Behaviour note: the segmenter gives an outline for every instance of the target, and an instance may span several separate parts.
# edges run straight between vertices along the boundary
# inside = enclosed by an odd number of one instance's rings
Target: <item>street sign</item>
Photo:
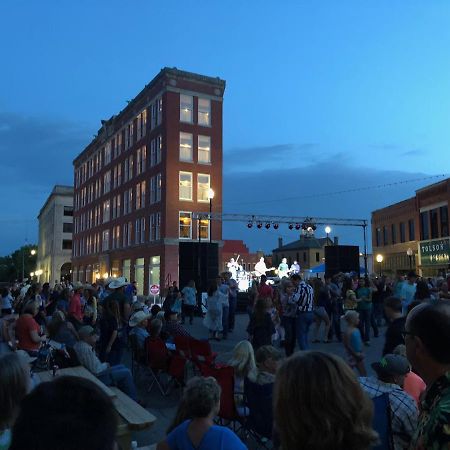
[[[150,293],[154,296],[158,295],[160,293],[160,289],[159,285],[155,284],[153,285],[151,285],[150,289]]]
[[[426,241],[421,241],[419,244],[419,250],[420,256],[421,266],[437,266],[448,265],[450,261],[450,242],[449,238],[444,238],[442,239],[437,239]]]

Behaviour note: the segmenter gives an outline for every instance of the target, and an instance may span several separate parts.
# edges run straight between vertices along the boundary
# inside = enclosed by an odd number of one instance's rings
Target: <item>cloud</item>
[[[421,156],[425,154],[425,151],[423,150],[418,149],[414,149],[412,150],[406,151],[401,153],[400,156],[404,157],[417,156]]]

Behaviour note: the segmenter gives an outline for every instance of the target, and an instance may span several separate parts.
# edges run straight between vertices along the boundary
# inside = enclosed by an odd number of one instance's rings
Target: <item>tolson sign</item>
[[[437,239],[426,241],[420,241],[419,246],[420,262],[421,266],[433,266],[440,265],[438,266],[446,265],[450,263],[450,238],[444,238],[442,239]]]

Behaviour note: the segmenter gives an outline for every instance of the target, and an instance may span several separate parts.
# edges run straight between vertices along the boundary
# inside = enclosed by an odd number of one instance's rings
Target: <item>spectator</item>
[[[248,408],[245,407],[244,398],[244,384],[245,378],[249,378],[251,381],[255,381],[257,372],[253,347],[248,341],[245,340],[240,342],[234,347],[232,359],[227,363],[234,368],[234,399],[236,410],[239,416],[248,416]]]
[[[414,296],[414,300],[417,300],[421,302],[429,302],[434,301],[434,298],[431,293],[430,290],[429,286],[427,282],[422,280],[418,280],[416,284],[416,290]]]
[[[124,288],[129,284],[124,277],[120,277],[116,278],[109,282],[108,286],[108,290],[112,292],[105,298],[114,300],[118,305],[121,321],[121,326],[126,326],[131,312],[131,303],[130,299],[126,297],[124,293]]]
[[[233,332],[235,325],[235,318],[237,303],[238,285],[236,280],[232,277],[230,271],[227,274],[227,279],[229,290],[229,318],[228,322],[229,332]]]
[[[3,316],[11,314],[12,312],[13,299],[11,295],[10,290],[9,288],[3,288],[1,294],[1,300],[0,304],[1,310],[1,316]]]
[[[346,328],[343,341],[347,353],[349,366],[353,369],[356,368],[361,376],[366,376],[366,371],[364,361],[363,345],[360,331],[358,327],[359,323],[359,315],[357,311],[349,310],[345,314]]]
[[[22,400],[31,388],[30,372],[25,360],[16,353],[10,353],[0,357],[0,416],[0,449],[8,450],[11,440],[11,428],[15,420]]]
[[[377,375],[377,379],[372,377],[359,379],[361,385],[371,398],[377,397],[385,393],[389,395],[389,400],[394,448],[396,450],[400,450],[408,448],[414,431],[416,429],[418,412],[416,404],[413,398],[402,389],[405,377],[410,369],[407,359],[399,355],[388,354],[383,356],[380,362],[373,363],[372,366]]]
[[[402,335],[406,320],[402,313],[402,303],[399,297],[389,297],[384,300],[384,308],[385,314],[389,322],[389,324],[386,330],[385,339],[385,343],[383,349],[383,355],[393,352],[394,348],[401,344],[404,344],[404,339]]]
[[[208,295],[206,303],[207,308],[205,317],[203,323],[208,328],[209,332],[209,337],[210,339],[214,338],[220,340],[219,334],[222,329],[222,323],[223,303],[228,300],[225,295],[218,289],[218,285],[216,279],[209,283],[208,291]]]
[[[359,286],[356,291],[357,303],[357,310],[359,314],[360,322],[360,328],[362,337],[366,346],[370,345],[370,332],[372,305],[372,291],[367,285],[366,279],[362,278],[359,281]]]
[[[178,313],[171,311],[164,314],[165,323],[163,329],[163,330],[169,337],[172,341],[177,336],[191,337],[189,333],[184,326],[181,325],[178,318]]]
[[[22,309],[22,313],[16,323],[16,335],[18,342],[18,348],[27,351],[32,356],[37,356],[38,351],[42,342],[46,340],[45,335],[41,336],[40,334],[41,328],[34,318],[39,311],[39,306],[37,301],[31,300],[24,305]]]
[[[291,278],[291,279],[296,289],[298,296],[298,306],[296,324],[296,333],[300,350],[305,350],[309,349],[308,336],[309,329],[314,320],[314,315],[313,311],[314,307],[314,292],[312,286],[302,280],[300,276],[295,273]]]
[[[410,271],[407,276],[407,281],[403,282],[400,293],[400,298],[402,302],[402,312],[405,317],[407,314],[408,306],[414,299],[416,291],[416,284],[417,276],[414,271]]]
[[[372,428],[373,405],[357,382],[353,373],[340,357],[321,352],[306,352],[297,354],[286,360],[278,370],[274,392],[274,417],[276,418],[275,429],[280,438],[282,450],[308,449],[313,450],[367,450],[375,443],[377,435]]]
[[[100,340],[99,344],[100,360],[109,362],[112,366],[120,364],[122,357],[125,345],[123,334],[123,325],[121,318],[117,301],[111,295],[106,298],[104,305],[102,317],[99,322],[100,328]]]
[[[196,298],[197,293],[194,280],[190,280],[187,286],[184,287],[181,292],[183,297],[182,298],[183,303],[182,310],[182,324],[186,323],[185,322],[185,317],[188,316],[190,325],[192,325],[193,321],[195,308],[197,303]]]
[[[150,311],[152,319],[156,318],[157,314],[161,311],[161,309],[160,305],[156,304],[153,304],[150,309]]]
[[[132,329],[130,335],[136,336],[137,343],[140,349],[143,349],[145,346],[145,341],[150,335],[147,329],[148,323],[148,319],[151,317],[143,311],[138,311],[131,316],[129,321],[129,325]]]
[[[227,339],[229,327],[229,291],[230,289],[228,283],[228,272],[223,272],[220,277],[217,277],[217,282],[219,291],[224,295],[221,297],[222,305],[222,339]]]
[[[296,344],[296,320],[297,308],[298,294],[295,293],[295,287],[291,280],[286,280],[283,284],[283,290],[281,296],[282,313],[281,324],[285,331],[285,340],[284,344],[286,356],[290,356],[293,352]]]
[[[84,288],[84,297],[86,301],[84,308],[84,316],[83,318],[84,324],[94,326],[96,325],[98,313],[97,306],[97,291],[95,287],[91,285],[87,284]]]
[[[71,322],[66,321],[66,317],[63,311],[55,311],[50,322],[48,326],[48,332],[49,338],[59,343],[64,344],[68,347],[73,348],[75,344],[79,339],[78,334]]]
[[[111,400],[91,381],[76,377],[58,377],[56,380],[40,384],[22,402],[19,415],[13,428],[11,450],[80,450],[114,450],[117,427],[117,414]]]
[[[341,291],[338,286],[335,277],[334,279],[329,275],[325,277],[325,282],[329,292],[330,298],[330,307],[328,311],[328,314],[330,322],[330,327],[327,335],[327,339],[331,341],[334,334],[338,342],[342,341],[341,329],[340,324],[340,318],[342,314],[343,304],[341,295]]]
[[[323,321],[324,327],[324,337],[323,342],[326,343],[330,342],[328,338],[331,325],[330,319],[327,311],[332,311],[331,302],[331,298],[329,286],[325,286],[320,278],[316,280],[316,306],[314,310],[315,321],[314,336],[313,343],[320,343],[319,334],[320,327]]]
[[[425,394],[421,400],[421,410],[417,427],[412,440],[410,448],[414,450],[419,449],[441,449],[448,448],[450,444],[450,434],[448,430],[450,419],[450,411],[448,406],[450,401],[450,303],[443,300],[434,305],[428,304],[422,304],[414,308],[408,315],[405,326],[405,340],[407,357],[413,368],[424,381],[427,386]]]
[[[266,384],[274,383],[275,379],[275,375],[278,368],[279,364],[282,359],[282,354],[276,349],[270,345],[266,345],[259,348],[255,355],[256,362],[257,366],[256,383],[261,385]]]
[[[83,326],[78,331],[80,339],[75,345],[74,348],[80,363],[104,383],[109,386],[117,384],[122,391],[135,400],[136,400],[136,390],[130,370],[123,365],[117,365],[111,366],[106,362],[102,363],[96,355],[94,350],[98,337],[91,326]]]
[[[84,287],[83,284],[79,282],[75,282],[73,286],[74,290],[73,294],[69,302],[68,315],[69,318],[77,328],[83,325],[83,311],[81,297],[82,292]]]
[[[261,297],[268,297],[272,298],[273,294],[273,290],[271,286],[267,284],[267,276],[265,275],[261,275],[260,281],[257,291],[258,289],[258,296]]]
[[[214,419],[218,414],[220,407],[220,398],[221,390],[215,379],[211,377],[205,378],[199,377],[195,377],[189,380],[183,395],[182,405],[188,406],[182,410],[188,416],[183,422],[172,430],[168,435],[165,441],[159,443],[156,450],[173,450],[194,448],[198,450],[209,450],[213,449],[222,450],[242,450],[247,448],[233,432],[229,428],[220,426],[214,425]],[[182,420],[181,415],[177,419]]]
[[[275,332],[275,328],[270,313],[267,311],[270,298],[265,298],[259,297],[256,303],[254,312],[252,315],[247,327],[247,331],[249,335],[249,339],[251,342],[255,351],[260,347],[266,345],[272,345],[272,336]]]
[[[160,335],[162,330],[163,325],[161,320],[160,320],[156,318],[150,322],[149,330],[149,334],[151,339],[160,339]]]

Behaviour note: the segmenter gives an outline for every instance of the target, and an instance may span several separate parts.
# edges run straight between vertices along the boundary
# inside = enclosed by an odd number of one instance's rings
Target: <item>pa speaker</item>
[[[340,272],[355,272],[359,274],[360,270],[359,259],[359,247],[357,246],[331,245],[333,246],[325,246],[325,274],[332,276]]]

